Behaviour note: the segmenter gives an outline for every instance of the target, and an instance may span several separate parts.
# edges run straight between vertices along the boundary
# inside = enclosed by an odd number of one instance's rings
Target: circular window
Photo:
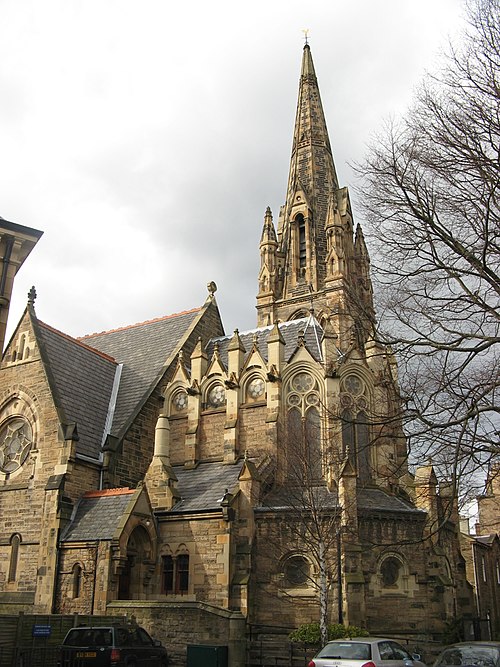
[[[286,561],[285,566],[285,570],[284,572],[286,581],[290,586],[305,585],[310,577],[310,565],[307,559],[301,556],[293,556]]]
[[[248,384],[248,394],[250,398],[255,399],[259,398],[263,395],[265,390],[265,386],[264,381],[260,378],[255,378]]]
[[[401,563],[396,557],[390,557],[385,559],[381,565],[380,572],[381,570],[382,581],[384,586],[395,586],[398,580],[401,567]]]
[[[174,407],[176,411],[181,412],[187,409],[188,403],[188,397],[186,391],[180,391],[175,394],[172,402]]]
[[[5,473],[10,473],[14,472],[20,468],[26,460],[33,444],[33,437],[31,425],[22,417],[16,417],[5,422],[0,429],[0,470]]]
[[[344,385],[345,389],[353,395],[357,396],[363,393],[363,389],[364,389],[362,381],[358,377],[354,375],[348,375],[344,381]]]
[[[225,388],[221,385],[214,385],[210,390],[208,394],[208,405],[213,408],[217,408],[222,406],[225,402]]]
[[[298,373],[292,380],[292,386],[297,392],[304,393],[311,390],[314,385],[314,381],[311,375],[304,373]]]

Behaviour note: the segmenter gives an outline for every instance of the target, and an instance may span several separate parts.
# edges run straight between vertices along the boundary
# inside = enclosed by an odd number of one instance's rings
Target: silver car
[[[466,666],[489,667],[500,667],[500,642],[486,641],[472,641],[459,643],[449,646],[443,651],[435,662],[433,667],[453,667]]]
[[[328,642],[309,663],[308,667],[425,667],[424,663],[420,662],[420,655],[411,654],[403,646],[393,639],[374,637],[356,637],[351,639],[341,639]]]

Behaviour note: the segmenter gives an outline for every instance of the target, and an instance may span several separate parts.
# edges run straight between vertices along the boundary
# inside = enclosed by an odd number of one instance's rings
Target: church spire
[[[316,213],[326,215],[326,202],[322,202],[322,195],[326,195],[325,188],[330,191],[338,189],[338,183],[314,65],[309,45],[306,42],[303,51],[298,99],[295,122],[288,185],[286,206],[289,211],[293,203],[293,196],[299,184],[303,187],[310,203],[317,209]]]
[[[260,245],[261,263],[257,301],[258,325],[263,326],[274,322],[306,317],[313,298],[316,315],[321,320],[336,312],[336,329],[340,334],[353,326],[353,317],[346,314],[346,310],[356,311],[348,302],[357,291],[358,273],[355,261],[360,257],[368,266],[360,240],[355,253],[354,246],[352,213],[347,189],[339,186],[310,46],[306,42],[303,52],[286,199],[280,211],[276,238],[270,212],[266,213],[266,219]]]

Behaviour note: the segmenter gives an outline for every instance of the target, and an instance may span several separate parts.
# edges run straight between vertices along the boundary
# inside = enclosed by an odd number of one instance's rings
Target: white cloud
[[[360,159],[369,136],[379,128],[385,115],[404,111],[425,68],[432,68],[437,50],[458,25],[463,5],[457,0],[439,1],[357,0],[350,3],[286,0],[256,0],[249,5],[227,0],[175,3],[164,0],[1,0],[0,17],[3,28],[0,46],[0,215],[15,222],[44,230],[44,236],[17,276],[9,328],[10,332],[21,314],[29,287],[35,283],[38,294],[36,307],[39,318],[74,336],[200,306],[206,295],[206,283],[213,278],[219,286],[217,297],[227,330],[251,328],[255,323],[254,309],[258,266],[258,242],[266,205],[276,214],[284,201],[302,47],[302,28],[307,28],[340,179],[347,186],[354,180],[346,161]]]

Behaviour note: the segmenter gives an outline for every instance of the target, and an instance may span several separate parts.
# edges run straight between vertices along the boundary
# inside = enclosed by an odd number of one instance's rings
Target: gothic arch
[[[125,557],[122,563],[119,579],[118,595],[118,599],[144,599],[146,586],[152,573],[152,565],[154,556],[152,538],[146,527],[141,524],[136,523],[128,535],[125,547]]]
[[[266,399],[266,381],[262,373],[252,369],[244,377],[242,381],[242,402],[248,404],[265,401]]]
[[[366,483],[370,481],[374,467],[373,454],[371,446],[371,423],[373,394],[372,381],[370,375],[357,365],[351,364],[343,370],[340,380],[340,396],[339,415],[341,423],[342,456],[348,456],[353,466],[357,471],[359,480]]]
[[[218,377],[209,381],[202,389],[202,400],[204,409],[211,410],[222,409],[226,404],[226,391],[222,377],[218,376]]]
[[[394,551],[387,551],[378,558],[376,573],[378,590],[380,595],[407,595],[411,594],[410,575],[408,561],[401,553]]]

